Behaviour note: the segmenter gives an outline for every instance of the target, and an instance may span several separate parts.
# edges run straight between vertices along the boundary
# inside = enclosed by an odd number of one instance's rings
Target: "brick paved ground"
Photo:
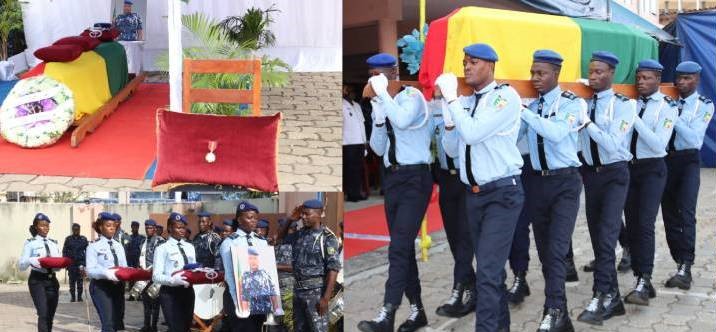
[[[264,114],[269,115],[282,112],[283,118],[279,143],[279,190],[288,192],[297,191],[341,191],[342,161],[342,133],[341,96],[340,91],[342,74],[338,72],[329,73],[293,73],[289,85],[283,88],[267,88],[262,91],[262,109]],[[33,191],[38,192],[61,191],[145,191],[151,189],[151,180],[105,179],[10,174],[0,175],[0,191]],[[163,78],[154,76],[149,79],[154,82],[162,82]]]
[[[716,169],[703,169],[701,175],[701,187],[698,210],[696,262],[692,270],[694,281],[692,288],[688,291],[663,288],[663,283],[675,271],[675,266],[669,254],[666,244],[662,219],[658,216],[656,231],[657,246],[653,279],[658,294],[648,307],[626,304],[627,315],[610,319],[601,327],[592,326],[576,321],[578,315],[588,303],[591,296],[592,275],[580,270],[578,283],[567,283],[568,306],[576,331],[716,331],[716,325],[716,234]],[[386,247],[351,259],[346,262],[346,320],[347,331],[357,331],[356,324],[363,319],[372,319],[381,303],[387,268]],[[430,325],[422,331],[474,331],[474,315],[469,315],[461,319],[449,319],[435,315],[435,309],[447,299],[452,282],[452,258],[443,232],[433,234],[433,245],[428,262],[418,264],[424,300]],[[544,285],[535,248],[532,244],[530,252],[531,259],[527,278],[532,294],[518,307],[511,309],[511,331],[535,331],[541,318]],[[576,265],[580,267],[588,262],[593,256],[585,219],[583,201],[573,239]],[[619,273],[619,283],[622,295],[626,295],[635,282],[631,273]],[[407,304],[399,309],[396,326],[407,317]],[[346,203],[347,211],[357,207],[352,203]],[[508,272],[508,283],[511,283],[512,273]]]

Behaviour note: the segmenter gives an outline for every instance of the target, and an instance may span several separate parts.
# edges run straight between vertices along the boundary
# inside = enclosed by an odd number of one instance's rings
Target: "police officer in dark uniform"
[[[140,224],[136,221],[132,221],[131,226],[131,235],[129,235],[129,243],[127,246],[127,258],[129,267],[139,267],[139,263],[140,249],[142,243],[147,238],[143,235],[139,234],[139,228]],[[134,301],[135,299],[130,295],[127,301]],[[135,282],[130,282],[128,288],[132,288]]]
[[[22,253],[18,262],[18,269],[23,271],[31,266],[31,272],[28,281],[28,286],[37,314],[37,331],[40,332],[52,331],[54,317],[58,302],[59,294],[59,284],[55,274],[55,269],[42,268],[38,259],[45,257],[61,257],[61,253],[56,240],[48,238],[50,220],[44,213],[37,213],[34,218],[30,230],[32,237],[25,242]]]
[[[630,151],[633,156],[629,166],[630,172],[630,184],[624,211],[628,241],[628,246],[631,250],[631,266],[637,279],[633,290],[624,298],[624,302],[642,305],[649,305],[649,299],[657,296],[651,283],[655,246],[654,227],[666,181],[666,164],[664,160],[667,145],[672,133],[674,124],[678,116],[676,102],[659,91],[663,66],[654,60],[649,59],[639,62],[636,72],[636,87],[640,96],[637,104],[639,112],[629,139]]]
[[[140,255],[139,262],[141,269],[150,270],[153,268],[153,261],[155,249],[161,244],[165,242],[165,240],[156,234],[156,221],[152,219],[148,219],[144,221],[146,237],[140,246]],[[143,291],[141,296],[144,310],[144,324],[140,332],[157,332],[157,325],[160,307],[159,304],[159,300],[151,297],[147,292],[151,282]]]
[[[192,242],[196,251],[197,259],[197,263],[201,264],[204,267],[213,267],[215,262],[215,257],[218,252],[219,244],[221,240],[220,236],[212,230],[213,223],[211,219],[211,214],[207,212],[202,212],[198,214],[199,219],[198,224],[199,233],[194,238]]]
[[[269,224],[268,220],[264,219],[260,219],[257,224],[256,230],[255,231],[258,236],[263,238],[264,239],[268,240],[269,230]]]
[[[617,315],[626,314],[619,292],[616,267],[615,248],[621,229],[621,216],[623,211],[629,184],[629,170],[626,163],[633,158],[627,145],[627,135],[632,127],[636,116],[636,105],[635,101],[613,91],[611,87],[619,59],[613,53],[606,51],[595,51],[589,65],[589,84],[595,93],[588,101],[589,112],[582,112],[580,123],[584,125],[580,140],[583,159],[582,173],[585,192],[586,217],[595,258],[593,297],[583,312],[579,315],[578,320],[590,324],[601,325],[603,321]]]
[[[684,61],[677,66],[675,84],[679,91],[678,110],[678,119],[674,125],[674,130],[667,146],[668,152],[666,159],[668,176],[661,204],[667,242],[671,255],[677,265],[677,273],[666,282],[665,286],[669,288],[677,287],[686,290],[690,288],[692,279],[690,270],[695,258],[696,209],[700,180],[700,156],[699,152],[702,146],[706,130],[714,114],[714,104],[710,99],[698,93],[697,89],[700,79],[701,65],[691,61]]]
[[[448,317],[462,317],[474,311],[474,297],[475,273],[473,267],[474,253],[465,214],[465,204],[464,200],[465,190],[459,178],[459,164],[457,159],[447,155],[442,144],[442,138],[447,129],[442,118],[442,107],[443,99],[435,99],[431,102],[437,154],[437,180],[439,187],[439,200],[440,210],[450,250],[454,260],[453,273],[453,283],[451,295],[447,302],[436,309],[436,314]]]
[[[333,294],[336,283],[337,274],[341,269],[339,250],[340,245],[337,236],[322,224],[323,212],[323,203],[318,200],[309,200],[303,203],[303,211],[301,215],[305,227],[299,231],[293,241],[292,254],[292,263],[295,285],[293,304],[294,332],[328,332],[328,305]]]
[[[491,46],[482,43],[465,46],[463,62],[465,81],[475,92],[471,96],[458,96],[457,78],[451,73],[442,73],[435,82],[448,106],[443,113],[446,126],[453,124],[455,128],[447,132],[442,141],[449,155],[460,156],[460,177],[466,191],[466,214],[476,258],[476,318],[475,331],[509,330],[509,313],[504,282],[506,275],[504,267],[509,255],[518,218],[523,205],[524,193],[519,176],[523,161],[516,145],[520,127],[521,99],[514,89],[506,85],[498,85],[494,80],[494,71],[498,56]]]
[[[586,112],[586,102],[569,91],[562,91],[558,83],[563,58],[559,54],[551,50],[537,50],[533,55],[533,63],[530,71],[532,84],[539,94],[522,114],[523,125],[521,135],[526,135],[530,153],[530,167],[534,172],[530,180],[530,193],[525,204],[526,213],[532,221],[535,241],[545,282],[545,297],[543,317],[537,332],[564,332],[573,330],[567,307],[565,286],[567,267],[567,257],[577,216],[582,185],[582,180],[578,170],[581,165],[577,153],[579,149],[578,140],[579,120],[581,113]]]
[[[248,256],[249,270],[243,272],[242,277],[242,301],[249,302],[250,313],[266,314],[276,312],[281,308],[279,295],[269,273],[260,267],[259,262],[259,251],[254,247],[248,247]]]
[[[371,103],[373,107],[373,127],[370,139],[370,146],[377,155],[382,157],[383,164],[386,168],[383,184],[385,213],[391,239],[388,254],[389,266],[383,303],[376,318],[370,321],[362,321],[357,325],[360,330],[366,332],[393,331],[395,312],[401,303],[404,294],[409,300],[411,313],[408,319],[398,327],[401,332],[413,331],[428,324],[421,298],[421,289],[415,254],[415,240],[428,205],[433,183],[429,165],[431,161],[430,145],[432,133],[428,109],[422,93],[414,87],[406,87],[393,98],[387,92],[388,80],[398,80],[398,70],[396,58],[389,54],[381,53],[368,58],[367,63],[370,69],[369,83],[376,94]]]
[[[77,301],[82,302],[83,282],[83,273],[85,266],[85,252],[88,245],[88,241],[85,236],[80,235],[80,225],[76,223],[73,223],[72,228],[72,235],[66,237],[62,250],[63,256],[72,259],[72,265],[68,268],[68,272],[70,287],[71,302]]]

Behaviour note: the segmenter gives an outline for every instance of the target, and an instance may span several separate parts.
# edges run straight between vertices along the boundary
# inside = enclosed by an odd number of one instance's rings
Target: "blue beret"
[[[145,220],[144,224],[146,225],[144,226],[157,226],[156,221],[152,219],[149,219]]]
[[[226,219],[223,221],[223,225],[232,226],[233,228],[234,224],[234,220],[230,219]]]
[[[182,215],[182,214],[174,212],[172,212],[169,217],[168,220],[176,221],[180,221],[186,225],[187,223],[186,217]]]
[[[656,71],[660,72],[663,71],[663,67],[658,61],[651,59],[647,59],[639,62],[636,71],[641,71],[645,70],[650,71]]]
[[[490,45],[482,43],[476,43],[478,44],[473,44],[465,47],[463,50],[465,54],[471,57],[480,59],[492,62],[498,62],[498,56],[494,49]]]
[[[211,213],[207,212],[201,212],[196,215],[199,217],[211,217],[212,215]]]
[[[390,68],[396,66],[398,60],[393,55],[386,53],[379,53],[367,58],[366,62],[370,68]]]
[[[34,218],[34,220],[42,221],[46,221],[46,222],[50,223],[50,220],[45,214],[41,213],[37,213]]]
[[[319,200],[314,199],[312,200],[308,200],[303,203],[303,207],[305,208],[314,209],[322,209],[323,207],[323,203]]]
[[[693,74],[700,73],[702,69],[702,68],[698,63],[691,61],[684,61],[679,64],[676,68],[676,72],[682,74]]]
[[[133,1],[129,0],[125,0],[124,3],[124,4],[133,5]]]
[[[113,220],[121,222],[122,218],[121,215],[117,214],[118,213],[114,213],[112,214]]]
[[[561,66],[563,59],[560,54],[554,51],[546,49],[541,50],[534,51],[533,58],[533,62],[541,62],[553,64],[559,66]]]
[[[140,223],[136,221],[132,221],[131,224],[131,226],[136,226],[134,225],[139,226],[140,224]]]
[[[619,61],[618,57],[614,54],[608,51],[596,51],[591,54],[593,55],[592,56],[591,61],[598,61],[606,63],[613,67],[615,67],[619,62]]]
[[[265,219],[260,219],[257,224],[256,228],[269,228],[269,222]]]
[[[107,212],[101,212],[98,217],[101,220],[110,220],[114,221],[116,220],[114,216],[114,214]]]
[[[255,211],[256,213],[260,213],[259,212],[258,208],[254,205],[250,203],[245,201],[242,201],[238,204],[237,209],[237,214],[242,213],[240,212]]]
[[[214,232],[216,233],[220,233],[224,230],[222,228],[218,226],[214,226],[213,229]]]
[[[259,254],[258,250],[255,248],[250,246],[249,248],[248,246],[248,254],[251,255],[258,256]]]
[[[72,225],[73,229],[75,227],[80,227],[80,224],[76,223],[73,223]]]

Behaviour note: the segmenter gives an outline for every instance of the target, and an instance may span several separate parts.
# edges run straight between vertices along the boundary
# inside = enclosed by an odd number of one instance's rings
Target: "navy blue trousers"
[[[661,204],[667,242],[673,259],[678,263],[693,264],[695,255],[696,209],[700,180],[700,157],[698,149],[687,152],[681,152],[675,155],[672,154],[666,157],[667,171],[667,180]]]
[[[117,283],[107,280],[98,280],[90,280],[89,292],[100,319],[102,332],[113,332],[123,328],[123,317],[122,313],[124,305],[124,283]]]
[[[387,168],[383,185],[384,195],[384,206],[390,237],[388,278],[385,284],[384,302],[399,306],[404,294],[412,304],[420,298],[421,290],[415,252],[415,241],[428,205],[432,190],[433,179],[426,164],[424,168],[391,170]]]
[[[529,258],[530,238],[529,234],[530,230],[530,216],[527,212],[525,204],[519,216],[509,257],[509,264],[512,271],[516,274],[520,272],[525,272],[528,270]],[[532,167],[529,155],[523,155],[523,163],[522,172],[520,177],[525,195],[525,202],[527,202],[532,198],[530,182],[534,171]]]
[[[543,276],[545,280],[545,308],[566,309],[565,281],[566,277],[566,258],[570,249],[572,236],[578,211],[582,184],[582,180],[577,168],[573,168],[573,172],[569,174],[548,176],[534,176],[531,181],[534,186],[531,192],[534,196],[528,197],[525,205],[532,220],[532,224],[538,255],[541,262]]]
[[[187,332],[190,330],[193,314],[195,300],[195,296],[193,287],[177,287],[161,286],[159,296],[159,300],[162,311],[170,331],[175,332]]]
[[[28,280],[28,286],[31,297],[37,313],[37,330],[40,332],[47,332],[52,331],[53,322],[59,298],[59,284],[54,274],[47,274],[35,271],[32,271]]]
[[[465,213],[465,187],[459,178],[459,169],[454,175],[447,171],[441,169],[438,171],[439,195],[439,201],[441,214],[449,246],[454,259],[453,278],[453,288],[458,284],[469,285],[473,285],[475,281],[475,273],[473,268],[474,252]]]
[[[598,291],[604,293],[618,292],[618,285],[615,261],[615,249],[621,229],[622,223],[621,218],[623,211],[629,184],[629,172],[626,162],[617,162],[606,166],[597,171],[593,168],[587,167],[582,171],[585,190],[585,202],[587,222],[595,258],[595,266],[593,291]]]
[[[476,257],[476,318],[475,331],[497,331],[499,327],[509,327],[510,322],[505,285],[506,274],[504,267],[509,255],[518,218],[524,202],[524,193],[519,177],[511,177],[514,181],[514,185],[505,186],[492,190],[485,190],[475,194],[467,186],[466,207],[467,217]]]
[[[628,241],[628,246],[631,251],[631,264],[633,272],[637,276],[644,274],[652,275],[655,249],[655,222],[664,189],[666,182],[666,165],[663,158],[655,158],[636,162],[629,165],[630,173],[630,184],[624,211]]]

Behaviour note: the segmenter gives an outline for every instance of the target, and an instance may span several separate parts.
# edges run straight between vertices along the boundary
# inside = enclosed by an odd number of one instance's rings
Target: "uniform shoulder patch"
[[[499,84],[495,86],[495,90],[498,90],[503,88],[506,87],[511,86],[507,83],[501,83],[503,84]]]
[[[708,104],[712,103],[712,100],[705,96],[701,95],[700,97],[699,95],[699,101],[700,99],[703,103]]]
[[[615,96],[620,100],[624,102],[626,102],[630,99],[628,97],[620,93],[616,93]]]
[[[50,241],[55,243],[56,245],[58,242],[58,241],[54,239],[49,239]]]
[[[668,104],[671,107],[675,107],[677,106],[677,102],[669,96],[665,94],[664,99]]]
[[[29,242],[33,240],[33,238],[29,238],[25,240],[27,241],[25,242]]]
[[[570,91],[566,90],[568,91],[564,91],[561,95],[563,97],[572,100],[574,100],[578,98],[575,94]]]

